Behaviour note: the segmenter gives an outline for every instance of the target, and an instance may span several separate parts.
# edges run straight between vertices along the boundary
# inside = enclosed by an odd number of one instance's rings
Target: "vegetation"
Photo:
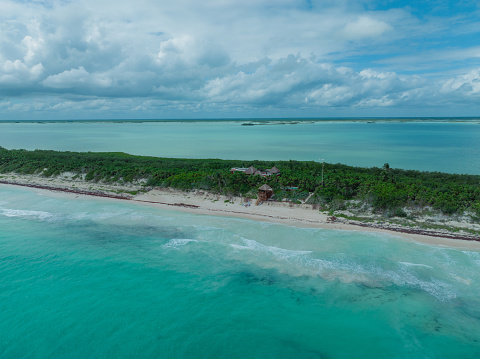
[[[36,174],[48,177],[69,172],[84,176],[85,180],[99,182],[142,183],[147,187],[171,187],[184,190],[202,189],[221,194],[248,196],[254,197],[260,184],[267,183],[274,191],[274,198],[278,200],[287,199],[295,202],[310,197],[307,203],[318,204],[332,210],[344,209],[346,201],[356,201],[358,206],[368,206],[376,212],[399,217],[407,217],[404,208],[429,206],[446,214],[460,214],[468,210],[480,218],[480,176],[452,174],[393,169],[387,164],[380,168],[364,168],[324,163],[324,182],[322,186],[322,164],[314,162],[300,161],[241,161],[210,159],[177,159],[135,156],[122,153],[86,153],[47,151],[8,150],[0,147],[0,173]],[[270,168],[275,166],[281,171],[280,175],[267,178],[256,176],[248,176],[240,172],[230,173],[230,167],[243,167]],[[289,187],[299,187],[292,191]]]

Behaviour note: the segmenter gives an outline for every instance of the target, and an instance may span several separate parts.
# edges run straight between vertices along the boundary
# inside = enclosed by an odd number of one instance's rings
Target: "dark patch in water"
[[[277,280],[270,274],[265,273],[261,274],[256,274],[252,272],[240,272],[238,276],[240,279],[240,281],[248,285],[253,284],[257,284],[257,283],[262,285],[269,286],[276,284]]]
[[[307,348],[303,346],[299,343],[290,339],[286,339],[280,338],[279,340],[282,344],[283,345],[292,349],[296,352],[297,352],[297,357],[306,358],[311,358],[328,359],[329,357],[328,355],[318,350]]]
[[[466,316],[476,321],[480,321],[480,310],[478,304],[478,300],[477,303],[468,303],[465,301],[461,301],[458,306],[459,310]]]
[[[130,236],[151,237],[157,237],[169,239],[180,238],[184,238],[189,235],[184,231],[175,226],[162,226],[140,225],[116,225],[114,226],[108,226],[108,230],[109,230],[115,233],[116,232],[123,235],[126,234]]]
[[[165,243],[172,239],[181,238],[192,238],[192,233],[184,231],[175,226],[168,226],[136,225],[100,224],[94,221],[88,220],[83,220],[83,221],[72,224],[68,227],[70,233],[82,233],[82,237],[86,238],[98,243],[117,243],[128,242],[134,244],[135,242],[131,238],[151,239],[164,241]]]

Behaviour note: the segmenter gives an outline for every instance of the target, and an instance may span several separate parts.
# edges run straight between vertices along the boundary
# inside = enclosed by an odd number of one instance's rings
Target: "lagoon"
[[[110,151],[160,157],[189,158],[212,158],[250,160],[297,160],[318,161],[322,159],[330,163],[339,163],[363,167],[380,167],[387,162],[393,168],[468,174],[480,174],[480,119],[385,120],[299,120],[291,120],[234,121],[108,121],[0,122],[0,146],[10,149],[49,149],[65,151]],[[244,126],[245,123],[253,123],[253,126]]]

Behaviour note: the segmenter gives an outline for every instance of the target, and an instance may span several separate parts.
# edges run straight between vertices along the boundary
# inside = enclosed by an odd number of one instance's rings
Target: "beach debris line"
[[[338,164],[325,164],[312,161],[248,161],[249,166],[242,164],[241,174],[229,171],[243,162],[237,160],[203,159],[178,159],[135,156],[121,153],[74,152],[10,150],[0,147],[0,179],[10,182],[18,176],[25,176],[25,180],[17,180],[24,183],[33,183],[53,187],[69,187],[79,195],[83,191],[101,191],[92,194],[105,196],[104,191],[111,197],[134,195],[156,188],[173,188],[184,191],[201,189],[219,195],[257,197],[258,187],[266,182],[274,191],[268,202],[288,202],[291,207],[310,204],[314,210],[328,211],[335,216],[363,222],[381,221],[407,227],[443,229],[453,232],[462,230],[480,236],[480,176],[423,172],[398,169],[388,166],[368,168],[361,168]],[[263,173],[257,168],[269,168],[270,177]],[[324,167],[329,170],[327,176],[322,176]],[[281,171],[281,176],[276,175],[276,168]]]
[[[270,210],[266,210],[264,214],[259,211],[254,212],[246,211],[233,211],[222,208],[211,208],[195,203],[187,203],[180,201],[170,202],[166,202],[159,200],[155,200],[151,197],[144,198],[135,196],[127,195],[110,194],[96,190],[91,190],[71,189],[54,185],[48,186],[31,182],[27,183],[22,183],[19,181],[10,181],[0,180],[0,184],[14,185],[46,190],[63,192],[91,196],[104,197],[122,200],[127,200],[144,203],[149,203],[188,209],[189,210],[199,210],[203,209],[210,212],[245,214],[247,213],[259,217],[269,218],[283,220],[294,220],[300,222],[315,224],[327,224],[335,226],[341,224],[359,227],[391,231],[408,234],[461,240],[476,241],[480,242],[480,236],[475,233],[469,233],[464,230],[456,232],[445,229],[433,228],[405,227],[400,224],[372,221],[374,222],[364,222],[336,216],[324,217],[323,220],[321,216],[316,219],[295,216],[292,211],[292,216],[276,215],[272,215]],[[157,189],[167,193],[174,193],[174,189],[163,189]],[[264,186],[262,190],[268,191],[268,184]],[[247,198],[245,207],[249,207],[250,203]]]
[[[85,190],[72,188],[62,187],[49,186],[37,184],[33,184],[21,183],[14,181],[8,181],[0,180],[0,184],[4,184],[21,186],[26,187],[46,190],[62,192],[71,193],[80,195],[84,195],[101,197],[119,199],[124,199],[129,200],[133,198],[133,196],[129,194],[113,194],[98,190]]]

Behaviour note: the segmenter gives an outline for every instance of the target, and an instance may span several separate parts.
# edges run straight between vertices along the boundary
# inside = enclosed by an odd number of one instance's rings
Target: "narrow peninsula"
[[[130,200],[163,206],[173,206],[198,213],[237,216],[260,220],[267,220],[298,225],[346,229],[387,230],[402,234],[480,241],[480,176],[452,174],[395,169],[386,164],[381,167],[367,168],[310,161],[255,161],[204,159],[182,159],[136,156],[123,153],[65,152],[42,150],[10,150],[0,147],[0,184],[19,185],[79,195],[90,195]]]

